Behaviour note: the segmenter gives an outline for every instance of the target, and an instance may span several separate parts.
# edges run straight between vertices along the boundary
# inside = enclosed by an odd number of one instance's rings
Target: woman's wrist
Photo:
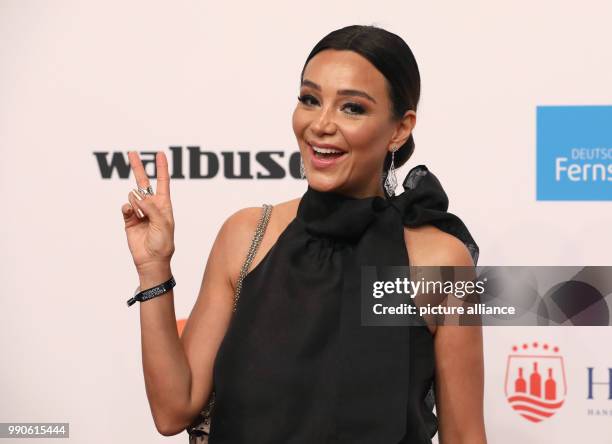
[[[138,266],[137,268],[141,291],[154,287],[168,280],[172,277],[170,262],[158,262]]]

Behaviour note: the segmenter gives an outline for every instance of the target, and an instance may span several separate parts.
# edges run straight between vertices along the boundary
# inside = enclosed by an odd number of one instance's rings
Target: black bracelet
[[[169,280],[161,284],[143,291],[138,292],[140,287],[138,287],[134,296],[127,301],[128,307],[132,305],[136,302],[143,302],[166,293],[176,285],[175,279],[171,276]]]

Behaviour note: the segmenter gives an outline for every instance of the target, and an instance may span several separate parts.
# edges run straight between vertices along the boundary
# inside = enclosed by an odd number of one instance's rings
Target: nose
[[[336,125],[332,116],[333,110],[332,108],[326,109],[321,108],[321,109],[318,113],[314,118],[310,126],[312,130],[315,135],[320,136],[326,134],[333,134],[336,130]]]

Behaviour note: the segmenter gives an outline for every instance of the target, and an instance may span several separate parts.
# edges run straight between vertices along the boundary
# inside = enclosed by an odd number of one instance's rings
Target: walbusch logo
[[[286,175],[286,168],[292,178],[300,179],[300,155],[299,151],[288,153],[285,159],[285,151],[222,151],[218,153],[211,151],[202,151],[199,146],[187,146],[185,153],[182,146],[171,146],[168,158],[171,179],[209,179],[221,175],[227,179],[283,179]],[[130,167],[127,152],[115,151],[93,151],[102,179],[110,179],[114,176],[124,179],[130,178]],[[156,177],[155,151],[138,151],[149,177]]]
[[[512,352],[508,355],[505,379],[505,392],[507,400],[511,407],[524,418],[532,422],[537,423],[545,419],[552,417],[563,404],[566,396],[567,388],[563,358],[559,353],[558,346],[552,347],[545,343],[541,345],[536,341],[531,344],[524,343],[520,346],[512,346]]]

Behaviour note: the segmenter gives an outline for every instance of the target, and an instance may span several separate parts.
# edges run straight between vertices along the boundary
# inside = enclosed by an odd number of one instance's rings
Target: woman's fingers
[[[139,193],[132,189],[128,195],[128,198],[129,202],[133,209],[136,216],[140,219],[144,218],[145,214],[141,208],[138,204],[139,202],[143,200],[143,198]]]
[[[147,188],[150,184],[150,182],[138,153],[135,151],[129,151],[128,154],[129,161],[136,180],[138,186],[142,188]]]
[[[149,197],[140,195],[136,190],[132,190],[128,195],[128,199],[130,203],[134,209],[138,217],[142,219],[142,218],[147,217],[151,221],[155,223],[163,224],[165,222],[160,211],[154,202]]]
[[[121,209],[124,220],[126,224],[126,226],[132,223],[134,220],[139,219],[136,215],[136,213],[130,203],[126,203],[122,205]]]
[[[126,203],[122,205],[121,210],[123,215],[126,220],[131,218],[133,215],[133,210],[131,206],[131,205]]]
[[[167,221],[168,217],[172,218],[171,209],[169,197],[169,185],[170,179],[167,159],[164,152],[156,152],[157,190],[155,196],[143,195],[137,190],[133,190],[129,193],[128,198],[133,210],[138,218],[142,219],[146,217],[152,222],[162,224]],[[138,188],[146,188],[150,186],[150,182],[138,153],[134,151],[129,151],[128,156],[131,168],[134,173]],[[164,211],[165,217],[164,217],[160,208]],[[158,196],[162,196],[161,200],[157,199]]]
[[[168,168],[168,164],[166,156],[164,152],[161,151],[156,153],[156,168],[157,172],[156,187],[156,193],[165,197],[170,197],[170,178]]]

